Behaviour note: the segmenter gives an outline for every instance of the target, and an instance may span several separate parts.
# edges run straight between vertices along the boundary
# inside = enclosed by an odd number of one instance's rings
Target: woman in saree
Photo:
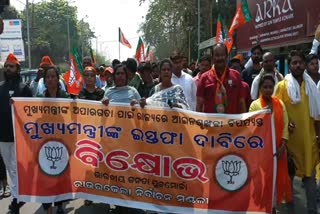
[[[42,94],[38,94],[37,97],[54,98],[69,98],[69,96],[65,91],[61,90],[59,80],[59,73],[56,67],[51,67],[44,71],[44,83],[46,88],[44,92]],[[57,214],[63,214],[65,213],[62,206],[64,201],[59,201],[54,203],[55,206],[57,206]],[[43,207],[47,214],[51,214],[53,212],[52,207],[52,203],[42,203]]]
[[[182,87],[178,85],[174,85],[171,80],[172,74],[172,63],[169,59],[165,59],[160,62],[160,83],[153,88],[150,92],[150,96],[146,101],[147,105],[155,106],[168,107],[175,107],[184,109],[189,110],[189,106],[186,100]]]
[[[284,201],[289,204],[293,202],[292,189],[291,182],[288,171],[288,163],[286,145],[287,141],[289,137],[288,124],[289,124],[287,112],[285,106],[281,100],[277,98],[272,96],[274,91],[275,82],[274,77],[270,74],[266,74],[261,77],[259,84],[260,97],[256,100],[251,103],[249,110],[250,112],[265,109],[269,109],[271,110],[275,125],[276,143],[276,151],[275,156],[277,156],[277,169],[275,198],[273,212],[274,213],[276,212],[275,207],[277,205],[281,205]]]

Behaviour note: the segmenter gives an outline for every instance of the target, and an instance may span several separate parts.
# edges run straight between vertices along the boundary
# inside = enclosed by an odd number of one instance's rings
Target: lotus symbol
[[[56,169],[57,167],[55,166],[55,162],[59,161],[61,160],[63,147],[55,146],[57,147],[53,146],[52,147],[50,146],[45,146],[45,153],[47,160],[51,161],[52,163],[53,164],[49,167],[52,169]]]
[[[231,179],[235,176],[238,176],[241,168],[241,165],[242,161],[222,161],[222,167],[225,175],[228,175],[230,178],[230,180],[226,183],[230,184],[234,184],[234,181]]]

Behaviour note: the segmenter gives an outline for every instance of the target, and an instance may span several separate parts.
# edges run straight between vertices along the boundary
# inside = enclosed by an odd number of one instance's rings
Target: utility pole
[[[200,45],[200,23],[201,25],[200,18],[201,18],[200,13],[200,0],[198,0],[198,33],[197,31],[198,35],[198,61],[200,57],[200,47],[199,49]]]
[[[97,35],[96,38],[96,59],[97,61],[98,51],[98,39],[100,35]]]
[[[191,27],[189,27],[188,30],[188,64],[192,63],[191,62]]]
[[[26,0],[26,10],[27,26],[27,32],[28,48],[28,66],[30,70],[32,68],[31,61],[32,63],[31,58],[31,49],[30,34],[30,27],[29,12],[29,2],[30,1]]]
[[[71,45],[70,44],[70,31],[69,20],[69,16],[67,16],[67,30],[68,44],[68,55],[67,55],[70,62]]]
[[[96,38],[96,57],[98,54],[98,35]]]

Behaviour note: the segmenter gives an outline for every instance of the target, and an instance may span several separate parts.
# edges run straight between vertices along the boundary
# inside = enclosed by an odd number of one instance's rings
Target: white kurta
[[[195,82],[191,76],[182,71],[182,73],[180,77],[178,77],[174,74],[172,74],[172,78],[171,79],[173,84],[176,84],[181,86],[183,90],[185,96],[187,100],[190,110],[195,111],[196,109],[196,96],[197,88]]]
[[[261,71],[260,74],[254,78],[251,88],[251,93],[250,91],[251,99],[254,100],[258,99],[259,95],[259,84],[261,76]],[[280,80],[278,79],[278,75],[273,75],[275,76],[274,80],[275,78],[275,86]],[[275,71],[279,73],[282,78],[283,78],[281,74],[277,71]]]
[[[312,47],[310,53],[311,54],[316,54],[317,55],[319,44],[320,46],[320,42],[315,39],[313,41]],[[318,60],[319,66],[320,64],[320,60]],[[319,74],[320,72],[320,66],[319,68]]]

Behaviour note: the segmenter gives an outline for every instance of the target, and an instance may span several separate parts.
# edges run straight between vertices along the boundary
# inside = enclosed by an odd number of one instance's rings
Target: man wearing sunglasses
[[[21,81],[20,74],[20,64],[16,57],[12,54],[9,54],[5,62],[4,67],[4,73],[5,81],[0,82],[0,116],[1,120],[0,127],[0,152],[4,162],[6,168],[10,177],[11,183],[10,187],[13,198],[13,200],[9,208],[11,211],[11,213],[19,213],[19,209],[23,204],[23,202],[18,203],[17,198],[17,181],[16,164],[14,140],[12,119],[10,99],[13,97],[32,97],[32,93],[28,86]]]

